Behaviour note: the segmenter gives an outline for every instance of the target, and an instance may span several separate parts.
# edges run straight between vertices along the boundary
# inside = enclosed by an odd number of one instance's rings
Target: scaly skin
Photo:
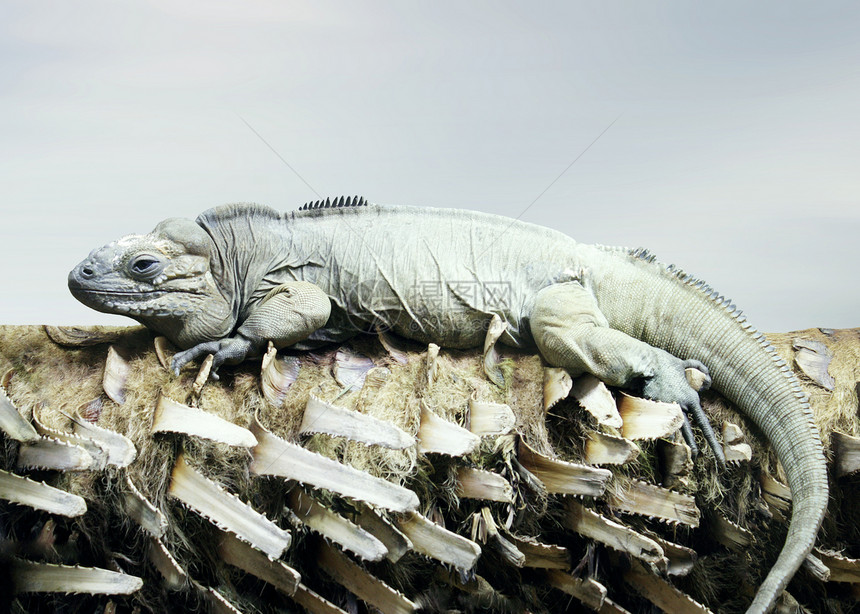
[[[178,218],[162,221],[150,235],[130,236],[95,251],[69,274],[69,288],[78,299],[97,310],[129,315],[186,349],[174,358],[173,369],[208,353],[215,354],[214,367],[262,354],[269,340],[279,347],[306,349],[381,327],[422,342],[457,348],[481,346],[491,317],[498,314],[508,326],[499,342],[515,347],[537,349],[547,363],[567,369],[574,376],[588,371],[614,386],[635,389],[656,400],[677,403],[700,424],[719,462],[723,454],[700,406],[698,395],[686,381],[684,369],[691,366],[713,375],[713,386],[759,426],[776,450],[792,492],[794,510],[785,546],[747,612],[768,612],[813,546],[827,503],[827,477],[823,451],[806,397],[788,368],[734,308],[702,284],[640,252],[582,245],[555,231],[490,215],[464,211],[368,205],[358,199],[281,214],[260,206],[232,205],[207,211],[194,222]],[[685,423],[684,436],[693,445],[691,428]]]

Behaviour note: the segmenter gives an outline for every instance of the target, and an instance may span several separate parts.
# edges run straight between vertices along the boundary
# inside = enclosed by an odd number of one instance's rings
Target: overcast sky
[[[764,331],[860,326],[857,243],[860,231],[860,4],[853,2],[452,2],[227,2],[197,0],[136,2],[4,1],[0,6],[0,253],[4,269],[0,298],[0,323],[131,323],[127,319],[99,314],[77,303],[66,289],[66,273],[92,249],[124,234],[150,231],[163,217],[190,216],[223,202],[254,201],[287,211],[319,195],[362,194],[373,202],[474,208],[551,226],[581,241],[644,247],[706,280],[745,310],[753,323]]]

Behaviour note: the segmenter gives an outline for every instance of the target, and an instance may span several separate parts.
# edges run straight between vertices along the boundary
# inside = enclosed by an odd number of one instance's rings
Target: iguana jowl
[[[69,274],[69,287],[78,300],[100,311],[129,315],[185,349],[174,358],[173,369],[207,353],[215,354],[214,367],[261,354],[270,340],[278,347],[306,349],[381,326],[413,339],[455,349],[482,345],[489,320],[497,313],[508,325],[500,341],[513,347],[536,348],[548,364],[567,369],[574,376],[588,371],[611,385],[639,389],[647,398],[678,403],[700,423],[719,460],[721,451],[684,373],[691,366],[712,374],[713,386],[757,424],[774,447],[791,488],[794,510],[785,546],[748,611],[768,612],[813,545],[828,501],[826,466],[821,444],[806,397],[788,367],[734,307],[703,284],[639,251],[579,244],[553,230],[492,215],[458,210],[369,205],[359,198],[314,203],[284,214],[257,205],[227,205],[204,212],[195,222],[177,217],[163,221],[150,234],[129,236],[94,251]],[[693,443],[688,424],[684,436]]]

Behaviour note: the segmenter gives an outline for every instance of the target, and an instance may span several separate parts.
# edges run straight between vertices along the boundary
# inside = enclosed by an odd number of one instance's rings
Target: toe
[[[699,450],[697,446],[692,428],[686,413],[683,414],[684,421],[681,428],[682,435],[686,444],[691,448],[691,455],[694,459],[698,456]]]
[[[725,468],[725,457],[722,448],[708,419],[700,404],[697,400],[684,407],[685,413],[690,413],[696,423],[703,432],[706,440],[713,451],[718,464],[721,468]]]

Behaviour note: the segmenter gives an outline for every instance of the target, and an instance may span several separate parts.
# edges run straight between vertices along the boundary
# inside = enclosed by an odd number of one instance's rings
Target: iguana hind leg
[[[287,347],[307,338],[313,332],[326,324],[330,314],[331,306],[329,297],[316,285],[301,280],[280,285],[269,292],[237,329],[234,336],[201,343],[175,356],[171,365],[176,375],[183,365],[203,355],[213,354],[212,379],[218,379],[216,369],[223,364],[236,364],[263,352],[270,340],[279,348]]]
[[[587,371],[612,386],[640,389],[645,396],[658,401],[677,403],[684,409],[685,421],[689,415],[700,426],[719,463],[724,464],[723,451],[702,409],[698,394],[688,383],[684,369],[690,367],[708,371],[699,361],[680,359],[662,350],[609,327],[607,319],[600,310],[594,295],[578,282],[565,282],[546,287],[537,294],[530,318],[530,326],[533,338],[544,359],[551,365],[567,369],[573,378]],[[697,450],[688,422],[682,430],[688,445]]]

